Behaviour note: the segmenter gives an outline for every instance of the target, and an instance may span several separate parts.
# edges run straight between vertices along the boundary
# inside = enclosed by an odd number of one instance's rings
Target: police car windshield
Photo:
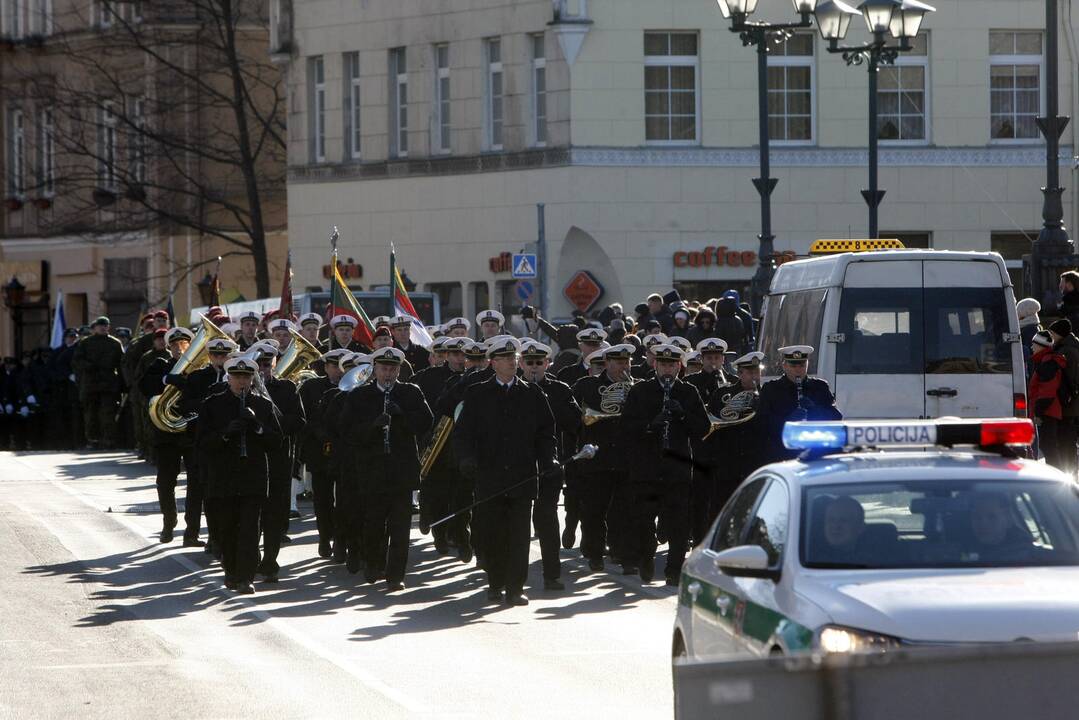
[[[1079,496],[1075,486],[1052,482],[1024,481],[959,481],[927,480],[918,481],[810,486],[803,490],[800,560],[807,568],[861,569],[1051,566],[1079,565]]]

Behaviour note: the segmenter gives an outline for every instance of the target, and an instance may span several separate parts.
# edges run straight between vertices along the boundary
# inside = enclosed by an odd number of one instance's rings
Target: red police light
[[[1030,419],[1010,419],[1012,420],[990,421],[981,423],[980,430],[980,446],[1030,445],[1034,438],[1034,426]]]
[[[1026,395],[1022,393],[1016,393],[1013,397],[1014,416],[1018,418],[1023,418],[1027,417],[1027,412],[1028,408]]]

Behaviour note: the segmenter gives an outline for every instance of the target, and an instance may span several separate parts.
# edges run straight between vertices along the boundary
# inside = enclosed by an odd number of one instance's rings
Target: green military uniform
[[[137,386],[142,374],[139,370],[141,360],[145,354],[153,348],[153,331],[141,335],[130,344],[124,354],[123,365],[123,374],[128,390],[128,398],[133,410],[133,416],[136,448],[145,456],[149,456],[152,443],[151,425],[147,410],[147,405],[149,398],[144,397]],[[148,363],[142,366],[142,372],[147,367]]]
[[[120,397],[122,380],[120,372],[124,351],[119,340],[108,335],[93,334],[79,342],[74,353],[73,364],[77,374],[80,400],[82,404],[87,438],[91,445],[97,444],[106,448],[115,447],[117,436],[116,415]],[[107,324],[107,319],[101,318],[95,324]]]

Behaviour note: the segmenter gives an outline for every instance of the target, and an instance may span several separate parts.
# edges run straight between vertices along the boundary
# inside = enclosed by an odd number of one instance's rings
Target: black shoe
[[[560,580],[556,579],[544,579],[544,591],[561,591],[565,590],[565,586]]]
[[[182,546],[186,548],[187,547],[205,547],[207,543],[197,538],[186,538],[185,536]]]
[[[333,556],[333,551],[332,546],[329,540],[320,540],[318,547],[318,555],[322,558],[329,558]]]
[[[366,572],[364,576],[365,582],[368,584],[373,584],[377,582],[379,578],[377,574],[369,572]]]
[[[639,568],[639,577],[643,583],[649,583],[653,581],[655,568],[654,563],[654,556],[647,556],[642,559]]]
[[[347,560],[347,554],[343,551],[340,552],[334,551],[331,559],[333,563],[338,564],[346,564]]]
[[[273,573],[264,574],[263,582],[275,584],[279,582],[279,574],[275,572]]]
[[[521,592],[507,592],[505,600],[506,605],[511,606],[527,606],[529,602],[528,598]]]
[[[469,542],[458,546],[457,550],[458,558],[464,563],[470,563],[473,557],[473,550]]]
[[[289,518],[292,519],[299,519],[302,517],[299,511],[297,510],[290,510],[289,514]]]
[[[387,581],[387,592],[398,592],[404,590],[405,586],[403,581]]]
[[[235,590],[237,586],[237,582],[230,578],[226,577],[224,581],[224,587],[229,590]]]
[[[214,550],[214,545],[212,541],[207,541],[203,549],[206,554],[213,554]]]
[[[287,544],[291,544],[292,540],[288,535],[283,535],[280,540],[280,543],[283,545]]]
[[[602,559],[589,559],[589,567],[591,571],[596,572],[600,572],[604,571],[605,567],[604,563]]]
[[[561,537],[562,546],[566,549],[572,549],[576,543],[576,534],[574,528],[567,526],[563,531]]]
[[[489,602],[501,602],[503,598],[501,589],[494,589],[492,588],[487,590],[487,598]]]
[[[666,586],[673,587],[679,587],[679,579],[672,577],[666,577],[665,582]]]
[[[236,583],[233,589],[239,594],[249,595],[250,594],[254,594],[255,590],[253,584],[249,582],[240,582]]]
[[[440,555],[449,555],[449,549],[446,542],[443,540],[439,541],[436,541],[434,545],[436,552]]]
[[[346,568],[350,574],[358,574],[363,566],[362,558],[360,557],[358,553],[349,553],[346,563]]]
[[[419,530],[421,534],[427,536],[430,532],[430,524],[426,519],[421,517],[419,524]]]
[[[174,536],[173,528],[166,526],[160,531],[159,536],[159,543],[168,543],[173,540]]]
[[[622,575],[626,576],[633,575],[637,575],[639,571],[637,566],[627,563],[622,563]]]

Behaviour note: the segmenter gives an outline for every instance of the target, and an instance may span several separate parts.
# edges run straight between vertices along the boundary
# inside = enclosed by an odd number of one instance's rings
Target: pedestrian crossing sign
[[[512,277],[519,279],[529,279],[537,277],[537,265],[536,254],[514,254],[512,260]]]

